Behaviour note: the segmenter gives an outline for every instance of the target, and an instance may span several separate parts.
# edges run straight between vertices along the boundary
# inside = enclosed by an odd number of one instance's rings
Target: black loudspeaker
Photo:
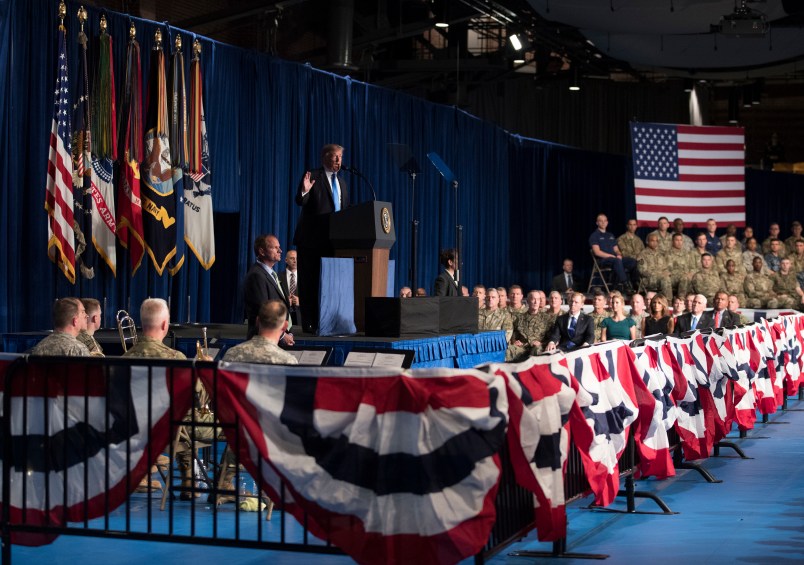
[[[478,333],[478,316],[479,306],[477,297],[440,297],[439,330],[440,334],[447,334]]]
[[[436,336],[439,332],[439,297],[396,298],[368,297],[365,300],[365,336],[370,337]]]
[[[804,15],[804,0],[782,0],[782,6],[785,11],[788,15]]]

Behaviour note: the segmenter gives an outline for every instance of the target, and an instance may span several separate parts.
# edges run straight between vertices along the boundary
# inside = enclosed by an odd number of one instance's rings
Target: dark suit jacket
[[[305,247],[320,247],[329,248],[329,216],[335,209],[330,183],[323,168],[311,170],[311,179],[314,183],[311,189],[306,195],[302,196],[303,188],[303,178],[297,188],[295,201],[302,209],[293,240],[295,245]],[[341,210],[349,206],[349,190],[343,174],[339,173],[338,180],[341,196]]]
[[[289,303],[287,297],[287,293],[283,295],[276,283],[272,278],[260,264],[255,262],[249,270],[244,281],[243,290],[245,315],[248,325],[248,329],[247,340],[257,334],[257,315],[262,304],[267,301],[275,299],[284,301],[285,306],[289,308]]]
[[[739,316],[726,309],[721,313],[721,318],[719,327],[732,327],[740,324]],[[699,328],[703,323],[707,324],[704,326],[710,328],[715,328],[714,322],[715,314],[714,310],[710,311],[706,311],[702,314],[700,323],[699,324]]]
[[[565,273],[562,271],[560,274],[555,276],[552,280],[552,290],[560,292],[563,296],[568,288],[566,282]],[[572,275],[572,291],[581,291],[581,286],[580,282],[573,272]]]
[[[686,312],[676,319],[674,334],[679,335],[690,330],[692,321],[692,312]],[[710,315],[707,319],[708,312],[703,312],[701,315],[697,325],[695,329],[709,329],[713,328],[713,319]]]
[[[459,296],[461,295],[452,276],[447,271],[442,269],[441,273],[438,276],[435,281],[435,296]]]
[[[285,295],[289,301],[290,293],[288,275],[288,270],[283,270],[277,273],[280,281],[280,285]],[[297,307],[291,307],[290,312],[289,311],[293,326],[302,327],[301,310]],[[299,294],[298,283],[298,277],[297,280],[296,297]],[[298,269],[296,275],[298,276]]]
[[[574,337],[570,338],[568,330],[570,316],[568,312],[559,316],[554,324],[549,341],[556,343],[559,348],[566,350],[570,350],[582,345],[585,343],[590,345],[594,343],[594,322],[591,317],[582,312],[579,313]],[[576,345],[570,347],[566,347],[570,341]]]

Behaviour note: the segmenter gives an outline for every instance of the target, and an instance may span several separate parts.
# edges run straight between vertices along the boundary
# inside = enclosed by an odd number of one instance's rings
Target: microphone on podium
[[[373,200],[376,201],[377,199],[375,190],[370,180],[358,170],[356,168],[344,165],[340,168],[355,175],[367,182],[372,192]]]

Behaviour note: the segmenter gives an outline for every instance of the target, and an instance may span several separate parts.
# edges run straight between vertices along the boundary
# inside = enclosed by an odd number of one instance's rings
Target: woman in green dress
[[[633,340],[636,338],[636,325],[633,319],[627,316],[624,311],[624,307],[625,303],[624,298],[620,292],[616,291],[611,294],[612,316],[601,321],[601,325],[602,331],[600,340],[605,341],[614,339]]]

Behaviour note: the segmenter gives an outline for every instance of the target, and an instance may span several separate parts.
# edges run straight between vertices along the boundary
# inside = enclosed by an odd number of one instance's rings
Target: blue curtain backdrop
[[[587,239],[598,211],[608,214],[612,232],[619,233],[634,210],[631,164],[627,157],[590,152],[512,135],[462,111],[261,54],[224,45],[201,37],[205,108],[209,136],[216,235],[216,262],[209,273],[200,267],[192,254],[176,277],[158,276],[146,261],[132,279],[125,250],[118,246],[118,277],[100,265],[95,279],[70,285],[47,258],[44,202],[50,125],[52,117],[58,1],[54,0],[0,0],[0,109],[0,233],[6,246],[0,253],[0,332],[50,328],[50,305],[55,298],[70,295],[93,296],[106,301],[106,323],[120,307],[137,314],[140,301],[149,296],[170,298],[174,322],[242,322],[238,285],[252,260],[252,240],[261,232],[275,232],[285,250],[290,249],[298,212],[292,198],[303,171],[319,165],[320,146],[332,142],[345,146],[344,160],[372,179],[379,199],[393,203],[398,240],[391,253],[398,287],[409,283],[411,220],[419,220],[418,285],[430,290],[438,269],[438,249],[455,245],[455,193],[425,157],[434,151],[452,168],[458,181],[458,216],[464,228],[464,282],[499,286],[517,283],[526,288],[546,288],[566,255],[575,258],[579,273],[589,270]],[[772,219],[788,225],[794,218],[804,191],[804,178],[752,171],[747,178],[749,220],[762,235]],[[162,24],[105,11],[113,39],[116,86],[119,97],[129,24],[134,22],[141,47],[143,78],[147,77],[154,30],[162,29],[167,47],[181,31],[187,64],[194,35]],[[411,182],[390,153],[389,144],[407,144],[421,171],[415,182],[415,208],[411,207]],[[69,68],[73,93],[77,85],[77,2],[68,2]],[[367,183],[354,176],[347,177],[357,202],[371,198]],[[90,8],[86,30],[91,39],[97,37],[100,11]]]

